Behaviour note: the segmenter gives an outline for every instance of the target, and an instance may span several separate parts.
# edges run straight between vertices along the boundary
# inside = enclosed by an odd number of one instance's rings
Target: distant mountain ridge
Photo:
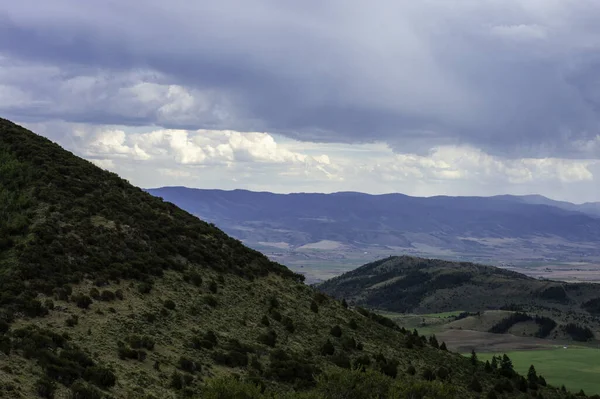
[[[251,245],[255,243],[283,243],[291,249],[325,241],[358,248],[377,247],[389,247],[393,252],[406,251],[429,256],[437,256],[445,252],[457,254],[508,259],[519,257],[534,259],[541,256],[559,260],[600,255],[600,205],[596,203],[577,205],[536,196],[456,197],[441,196],[422,198],[398,194],[373,195],[354,192],[343,192],[328,194],[278,194],[240,190],[231,191],[194,189],[182,187],[164,187],[146,190],[152,194],[163,198],[206,220],[213,222],[229,234]]]

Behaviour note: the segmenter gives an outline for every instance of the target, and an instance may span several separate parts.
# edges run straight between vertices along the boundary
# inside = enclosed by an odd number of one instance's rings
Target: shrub
[[[287,331],[290,333],[292,333],[295,331],[295,327],[293,321],[290,317],[287,316],[282,319],[282,323]]]
[[[78,316],[76,315],[71,315],[70,317],[65,320],[65,322],[66,326],[70,327],[74,327],[75,326],[78,324]]]
[[[99,290],[96,288],[94,287],[90,289],[89,296],[94,299],[97,300],[99,299],[100,295]]]
[[[109,290],[103,290],[100,296],[100,300],[105,301],[113,301],[117,298],[116,297],[115,293]]]
[[[355,330],[359,327],[358,326],[356,322],[355,319],[350,319],[350,320],[348,324],[351,329]]]
[[[349,369],[351,368],[351,364],[350,359],[347,354],[346,354],[342,352],[338,354],[331,357],[331,362],[337,366],[342,368]]]
[[[200,366],[197,363],[190,359],[182,356],[179,360],[178,363],[178,368],[189,373],[193,373],[200,370]]]
[[[201,276],[198,272],[194,271],[192,271],[187,275],[190,282],[194,285],[198,287],[200,287],[201,286],[203,281]]]
[[[262,398],[261,387],[250,381],[242,381],[229,375],[228,377],[222,377],[210,380],[202,390],[202,398],[211,399],[239,398],[250,399],[255,399]]]
[[[45,300],[44,305],[47,309],[52,310],[54,309],[54,301],[53,303],[52,299],[46,299],[46,302]],[[1,334],[1,330],[0,332]]]
[[[171,300],[167,300],[163,302],[163,306],[168,309],[170,310],[174,310],[176,307],[175,303]]]
[[[204,303],[213,308],[217,306],[218,305],[218,301],[217,300],[214,296],[210,295],[205,295],[203,298]]]
[[[170,379],[170,387],[177,390],[181,390],[187,387],[192,384],[193,380],[193,376],[192,376],[188,374],[183,374],[176,371],[174,371]]]
[[[330,331],[330,334],[335,337],[339,337],[338,338],[342,336],[342,331],[340,326],[339,325],[335,325],[337,326],[332,327]]]
[[[358,370],[365,371],[367,367],[371,365],[371,360],[369,356],[367,355],[363,355],[358,357],[353,361],[353,367]]]
[[[83,294],[79,294],[78,296],[72,297],[72,299],[76,304],[78,307],[84,309],[88,309],[91,304],[93,303],[92,299],[88,296]]]
[[[218,290],[218,286],[216,282],[215,281],[211,281],[208,287],[211,293],[216,294]]]
[[[316,302],[313,300],[310,305],[310,310],[315,313],[318,313],[319,309],[319,308]]]
[[[102,393],[98,389],[93,386],[87,384],[80,380],[72,384],[70,388],[72,398],[80,399],[102,399],[103,397]]]
[[[124,299],[124,295],[122,290],[120,289],[119,289],[115,291],[115,295],[119,300],[123,300]]]
[[[47,377],[43,377],[35,383],[35,388],[36,392],[39,397],[49,399],[54,399],[54,394],[56,390],[56,383]]]
[[[267,327],[271,326],[270,325],[270,322],[267,316],[265,315],[264,314],[261,320],[261,324]]]
[[[268,346],[273,347],[276,345],[277,334],[272,330],[269,330],[266,334],[261,334],[258,338],[258,342],[259,342]]]
[[[153,285],[148,282],[143,282],[138,285],[138,291],[142,294],[146,294],[150,293],[153,287],[151,286]]]
[[[322,356],[330,356],[334,354],[335,352],[335,348],[329,339],[328,339],[323,346],[322,346],[320,351]]]
[[[280,322],[281,322],[282,318],[281,314],[276,310],[271,310],[270,312],[271,316],[275,321]]]
[[[155,344],[154,340],[150,337],[145,335],[143,336],[136,335],[132,335],[127,340],[130,346],[135,349],[140,349],[145,348],[143,349],[153,350],[155,345]]]
[[[234,350],[231,350],[226,352],[222,351],[215,351],[213,354],[213,360],[218,364],[225,365],[229,367],[244,367],[248,365],[248,354]]]
[[[450,372],[446,367],[442,366],[440,366],[437,371],[436,373],[437,377],[438,378],[443,381],[444,380],[445,380],[449,377],[450,373]]]
[[[409,365],[407,369],[407,374],[415,376],[414,375],[416,374],[416,370],[414,366],[413,365]]]
[[[84,379],[92,383],[97,386],[104,388],[109,388],[115,385],[116,381],[116,377],[112,371],[106,368],[98,366],[94,366],[86,368],[84,375]]]
[[[349,351],[356,349],[356,342],[354,338],[353,337],[349,337],[345,336],[347,337],[342,338],[341,343],[343,349]]]
[[[440,350],[446,351],[448,350],[446,346],[445,342],[441,342],[443,343],[440,346]]]
[[[428,381],[432,381],[435,380],[436,377],[434,372],[428,367],[423,370],[422,375],[423,378]]]

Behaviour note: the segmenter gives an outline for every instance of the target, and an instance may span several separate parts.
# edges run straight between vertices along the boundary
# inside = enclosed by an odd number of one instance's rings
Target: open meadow
[[[600,364],[598,360],[600,356],[600,349],[585,347],[567,347],[559,346],[551,349],[514,351],[505,353],[510,357],[517,372],[526,375],[531,363],[536,369],[537,373],[543,376],[549,384],[556,386],[565,385],[569,389],[576,392],[580,389],[584,390],[586,394],[600,394],[600,384],[598,380],[600,373]],[[480,360],[491,360],[493,355],[502,355],[502,353],[477,353]]]

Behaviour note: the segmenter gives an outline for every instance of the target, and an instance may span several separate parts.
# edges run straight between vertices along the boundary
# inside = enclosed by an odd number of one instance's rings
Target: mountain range
[[[592,260],[600,259],[600,203],[590,203],[579,205],[553,200],[540,196],[448,197],[413,197],[401,194],[372,195],[354,192],[323,194],[306,193],[282,194],[236,190],[231,191],[196,189],[181,187],[162,187],[147,191],[179,206],[191,213],[216,224],[225,231],[250,246],[260,248],[275,248],[282,251],[323,250],[348,254],[351,250],[379,251],[388,254],[400,253],[491,262],[518,260],[542,260],[563,261],[587,259]]]

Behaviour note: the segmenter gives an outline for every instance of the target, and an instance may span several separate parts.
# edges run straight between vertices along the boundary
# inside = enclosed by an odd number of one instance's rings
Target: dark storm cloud
[[[202,2],[174,1],[77,1],[73,0],[4,2],[0,12],[0,51],[5,65],[35,65],[47,72],[37,75],[34,67],[29,76],[0,75],[0,85],[22,94],[20,101],[10,102],[0,94],[0,113],[18,118],[52,118],[100,124],[155,124],[167,127],[266,130],[305,140],[355,142],[385,140],[401,152],[421,152],[440,144],[466,144],[511,157],[532,156],[600,157],[597,147],[585,146],[599,134],[600,90],[599,60],[600,29],[595,22],[600,18],[600,4],[591,0],[575,2],[530,0],[496,1],[382,1],[370,4],[361,1],[293,2],[271,0]],[[179,85],[195,100],[159,102],[163,92],[150,92],[136,85],[140,82]]]

